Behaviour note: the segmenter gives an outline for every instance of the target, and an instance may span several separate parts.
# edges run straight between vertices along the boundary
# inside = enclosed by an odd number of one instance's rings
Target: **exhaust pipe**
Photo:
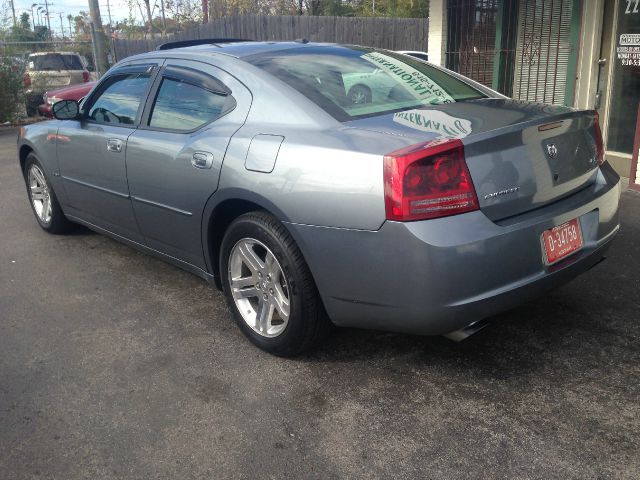
[[[485,327],[490,323],[487,319],[481,319],[483,320],[476,321],[461,329],[453,331],[443,335],[444,337],[456,342],[460,342],[481,330]]]
[[[601,258],[592,265],[589,268],[590,271],[592,269],[607,259],[607,256],[603,255]]]

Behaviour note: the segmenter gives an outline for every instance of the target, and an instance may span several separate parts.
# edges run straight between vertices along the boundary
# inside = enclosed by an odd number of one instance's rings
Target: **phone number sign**
[[[622,31],[626,33],[620,34],[617,49],[617,58],[622,66],[640,66],[640,0],[622,0],[620,6],[618,22],[618,31]]]

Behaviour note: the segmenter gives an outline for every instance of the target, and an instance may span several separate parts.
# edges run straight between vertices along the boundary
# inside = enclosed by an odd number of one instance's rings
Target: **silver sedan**
[[[240,328],[254,344],[277,355],[296,355],[316,345],[334,325],[465,338],[485,324],[485,319],[552,290],[598,263],[618,230],[619,179],[603,157],[602,139],[596,112],[513,101],[462,76],[403,54],[361,47],[301,42],[228,42],[200,40],[189,46],[164,45],[160,50],[122,60],[103,77],[80,105],[71,99],[54,104],[55,120],[22,128],[18,141],[19,159],[36,220],[49,233],[63,233],[79,223],[195,273],[221,289]]]

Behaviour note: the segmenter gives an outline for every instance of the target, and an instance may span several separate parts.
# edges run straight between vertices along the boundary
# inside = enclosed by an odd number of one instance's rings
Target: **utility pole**
[[[109,0],[107,0],[107,7],[109,22],[109,26],[111,30],[112,27],[112,19],[110,9],[110,4]]]
[[[33,10],[37,5],[38,4],[34,3],[31,5],[31,9],[32,17],[31,15],[32,20],[33,30],[35,33],[35,25],[36,27],[35,21],[34,10]]]
[[[118,60],[114,57],[116,56],[116,51],[114,43],[113,33],[112,20],[110,9],[110,2],[111,1],[107,0],[107,7],[109,22],[107,32],[109,39],[110,45],[110,49],[113,55],[113,58],[108,57],[108,60],[112,60],[114,61],[109,63],[114,63]]]
[[[105,42],[105,37],[101,19],[98,0],[89,0],[89,4],[91,23],[92,40],[95,47],[94,50],[94,61],[98,77],[105,73],[107,69],[106,49]]]
[[[72,23],[73,17],[70,13],[67,17],[69,24],[69,28],[70,38],[74,37],[73,36],[73,34]]]
[[[59,13],[60,22],[61,28],[61,32],[63,40],[64,40],[65,37],[64,32],[64,26],[62,17],[62,13],[60,11]]]
[[[53,36],[50,23],[49,8],[49,4],[48,0],[45,0],[45,6],[47,22],[47,26],[49,31],[50,38],[53,39]],[[53,3],[50,4],[53,5]]]
[[[202,0],[203,24],[204,22],[205,24],[209,22],[209,21],[208,0]]]
[[[96,39],[95,41],[96,35],[93,21],[92,23],[91,21],[89,25],[90,26],[91,40],[92,48],[92,52],[94,60],[94,67],[96,71],[96,74],[98,78],[100,77],[100,73],[98,67],[98,56],[96,48]]]
[[[16,28],[17,26],[16,16],[14,2],[13,0],[10,0],[12,12],[13,20],[13,27]]]

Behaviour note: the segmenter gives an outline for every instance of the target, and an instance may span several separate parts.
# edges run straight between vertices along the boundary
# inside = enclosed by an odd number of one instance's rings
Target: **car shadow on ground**
[[[586,311],[580,305],[580,300],[562,289],[551,294],[489,319],[489,324],[482,330],[461,342],[457,343],[444,337],[434,336],[428,337],[344,328],[335,328],[327,341],[299,361],[311,363],[362,363],[387,360],[389,368],[397,361],[413,367],[439,367],[490,379],[502,379],[521,376],[562,364],[564,369],[574,370],[598,356],[603,349],[610,348],[617,342],[626,343],[625,337],[620,337],[610,326],[603,326],[600,315],[606,316],[606,312]]]
[[[635,210],[628,219],[609,254],[610,259],[566,285],[522,306],[490,318],[486,328],[458,344],[443,337],[428,337],[336,327],[326,341],[314,350],[292,361],[310,364],[359,364],[374,363],[386,370],[427,367],[443,368],[453,373],[470,374],[491,380],[525,376],[531,373],[550,370],[555,367],[578,374],[585,365],[595,364],[605,354],[614,359],[624,359],[638,330],[637,315],[620,313],[633,311],[632,299],[625,301],[634,282],[620,283],[625,266],[630,269],[635,259],[637,227],[634,223],[636,215]],[[133,265],[142,260],[142,268],[160,269],[161,275],[156,270],[156,281],[167,283],[162,288],[171,289],[175,287],[175,276],[178,269],[83,227],[79,225],[71,234],[82,243],[86,240],[91,248],[115,249],[119,256],[129,257]],[[225,318],[208,321],[210,328],[217,329],[226,322],[233,323],[231,313],[226,312]],[[215,290],[212,295],[221,307],[225,303],[222,293]],[[185,283],[192,279],[195,285],[200,280],[181,270]],[[182,298],[187,305],[196,299]],[[209,315],[213,315],[213,307],[208,307]],[[246,342],[246,349],[256,348]]]
[[[584,303],[580,293],[591,288],[590,284],[597,282],[598,276],[587,277],[583,276],[566,286],[517,308],[490,318],[486,327],[459,344],[441,336],[422,336],[347,328],[333,328],[330,336],[316,349],[292,361],[312,364],[364,364],[371,361],[388,370],[398,365],[405,367],[438,367],[492,379],[501,379],[525,375],[549,367],[549,362],[563,363],[566,368],[578,367],[584,360],[595,355],[607,345],[625,338],[606,323],[609,304]],[[90,242],[90,248],[115,249],[119,256],[127,256],[136,264],[141,261],[145,268],[160,269],[162,274],[156,276],[156,281],[168,283],[163,288],[171,289],[177,270],[188,279],[200,282],[195,277],[161,261],[92,231],[79,225],[70,235],[83,243]],[[221,292],[214,290],[213,295],[217,302],[224,305],[224,298]],[[220,321],[215,319],[210,326],[213,330],[221,327]],[[227,318],[219,320],[234,323],[230,311]],[[246,349],[256,348],[246,342]],[[192,302],[186,297],[185,302]]]

